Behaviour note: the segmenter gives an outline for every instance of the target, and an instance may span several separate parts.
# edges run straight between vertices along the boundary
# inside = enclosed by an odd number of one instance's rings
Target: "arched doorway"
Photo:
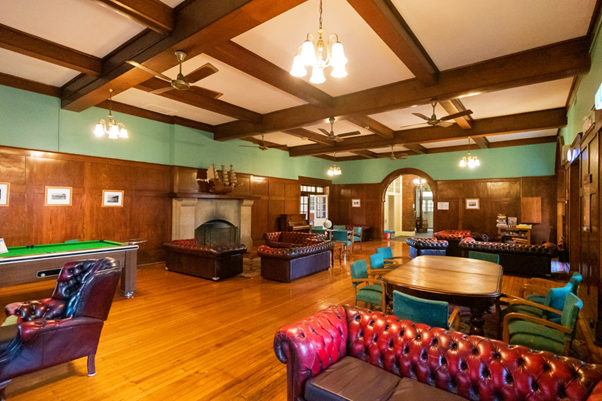
[[[436,201],[436,183],[429,175],[422,171],[414,168],[403,168],[390,173],[381,183],[381,198],[382,202],[380,223],[384,230],[394,231],[396,236],[402,235],[406,236],[411,235],[429,235],[435,224],[434,206]]]

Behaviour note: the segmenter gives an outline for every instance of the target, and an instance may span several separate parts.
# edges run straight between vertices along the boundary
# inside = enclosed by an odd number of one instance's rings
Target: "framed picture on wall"
[[[467,198],[466,201],[466,209],[480,209],[480,205],[479,198]]]
[[[352,207],[360,207],[361,205],[360,199],[352,199]]]
[[[45,201],[45,206],[71,206],[72,202],[72,187],[56,187],[46,186],[45,189],[46,194]]]
[[[0,206],[8,206],[9,204],[9,197],[10,183],[1,183],[0,181]]]
[[[102,203],[102,207],[123,207],[123,201],[124,191],[120,190],[103,190],[102,199],[103,199]]]

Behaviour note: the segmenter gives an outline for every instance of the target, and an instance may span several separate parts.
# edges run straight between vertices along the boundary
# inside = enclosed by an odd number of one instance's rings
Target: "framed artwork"
[[[120,190],[103,190],[102,199],[102,207],[123,207],[123,201],[124,191]]]
[[[437,202],[437,210],[449,210],[449,202]]]
[[[361,205],[360,199],[352,199],[352,207],[360,207]]]
[[[10,183],[0,183],[0,206],[8,206],[9,204],[9,197]]]
[[[466,201],[466,209],[480,209],[480,205],[479,198],[467,198]]]
[[[72,202],[72,187],[57,187],[45,186],[46,193],[45,202],[45,206],[71,206]]]

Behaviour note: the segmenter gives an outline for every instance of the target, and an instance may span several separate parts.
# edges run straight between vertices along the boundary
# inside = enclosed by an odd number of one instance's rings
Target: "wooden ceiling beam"
[[[355,10],[393,52],[424,86],[431,86],[437,84],[439,71],[434,63],[390,0],[346,0]]]
[[[329,139],[325,136],[303,128],[297,128],[283,131],[286,134],[300,138],[305,138],[314,142],[329,146],[334,146],[335,141]]]
[[[230,104],[221,100],[203,96],[191,90],[174,90],[169,91],[158,94],[160,96],[194,106],[199,108],[242,120],[249,121],[255,123],[261,123],[262,119],[262,115],[244,108]],[[157,78],[153,78],[136,86],[137,89],[143,90],[149,92],[169,86],[168,83]]]
[[[476,144],[480,149],[488,149],[490,146],[490,144],[486,137],[474,137],[476,138],[471,138]]]
[[[314,86],[300,79],[294,77],[288,72],[239,45],[232,41],[228,41],[206,51],[206,54],[266,83],[309,103],[314,105],[331,107],[334,103],[334,98]]]
[[[530,138],[524,139],[505,141],[495,142],[491,142],[490,148],[498,148],[539,144],[556,142],[556,136],[548,136],[546,137]],[[427,154],[431,154],[451,152],[462,151],[468,151],[468,145],[462,145],[456,146],[443,147],[428,149]],[[470,149],[474,150],[474,146]]]
[[[367,150],[355,150],[357,151],[353,151],[353,153],[366,159],[374,159],[378,158],[378,154]]]
[[[423,146],[419,144],[414,144],[406,143],[408,144],[404,144],[403,146],[417,154],[423,154],[427,153],[427,149]]]
[[[150,78],[150,74],[126,63],[130,59],[157,71],[162,72],[176,65],[177,61],[173,51],[184,50],[191,58],[235,37],[308,0],[188,0],[174,10],[176,25],[170,35],[165,36],[149,30],[143,32],[103,60],[103,74],[100,78],[79,77],[62,87],[61,105],[63,109],[80,112],[105,100],[111,88],[116,94],[142,83]]]
[[[0,24],[0,47],[17,53],[41,60],[73,70],[96,77],[100,75],[102,71],[102,63],[101,59],[70,48],[24,32],[19,31],[10,27]]]
[[[138,23],[156,32],[163,34],[169,34],[174,28],[174,13],[173,9],[162,2],[158,0],[93,0],[101,5],[114,11],[121,15]]]
[[[385,147],[396,144],[401,144],[409,149],[409,144],[416,144],[449,140],[463,139],[469,136],[473,138],[477,137],[556,128],[567,126],[566,108],[557,108],[548,110],[511,115],[478,120],[473,120],[473,128],[469,130],[464,130],[455,125],[448,127],[430,127],[397,131],[393,139],[389,140],[373,135],[347,139],[333,147],[326,147],[319,145],[308,145],[291,148],[290,156],[306,156],[334,152],[351,151]]]
[[[33,92],[50,96],[56,97],[60,97],[60,88],[58,87],[41,83],[12,75],[6,74],[0,72],[0,85],[2,85],[15,88]]]
[[[438,85],[425,87],[416,79],[408,80],[337,97],[333,108],[321,108],[310,105],[299,106],[266,114],[261,125],[256,125],[243,122],[232,122],[216,126],[215,140],[226,140],[251,136],[259,132],[275,132],[316,123],[333,115],[371,114],[409,107],[415,104],[425,104],[434,98],[442,100],[468,95],[511,88],[569,77],[587,72],[592,64],[589,52],[589,42],[587,38],[580,38],[486,61],[477,64],[441,72]]]
[[[367,116],[360,114],[354,114],[352,115],[343,116],[346,120],[362,128],[367,129],[384,138],[392,139],[393,137],[394,131],[388,127],[381,123]]]
[[[457,99],[452,99],[448,100],[443,100],[438,103],[445,109],[448,114],[454,114],[467,109],[461,104],[461,102]],[[468,117],[470,116],[463,116],[453,119],[461,128],[466,129],[470,129],[471,127]],[[453,101],[456,100],[456,102]]]

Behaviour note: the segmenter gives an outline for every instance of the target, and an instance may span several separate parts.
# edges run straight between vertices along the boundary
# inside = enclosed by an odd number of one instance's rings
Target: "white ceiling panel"
[[[330,76],[331,68],[325,70],[326,82],[315,87],[333,96],[337,96],[411,78],[412,74],[407,68],[381,40],[368,25],[345,0],[328,0],[323,4],[323,28],[326,36],[336,33],[344,47],[348,63],[346,67],[349,76],[342,78],[334,78]],[[310,0],[233,39],[233,41],[284,69],[290,72],[293,58],[309,32],[315,37],[318,29],[319,9],[319,0]],[[312,71],[308,70],[308,75],[302,79],[308,81]]]
[[[449,147],[454,146],[467,146],[468,144],[468,140],[466,139],[462,139],[458,140],[451,140],[438,142],[422,143],[420,144],[424,147],[428,149],[437,148]],[[479,147],[475,145],[474,141],[471,140],[471,148],[473,145],[476,149],[477,148]]]
[[[570,90],[572,83],[572,78],[558,80],[525,86],[499,91],[486,93],[474,96],[462,98],[461,100],[465,107],[473,111],[472,118],[478,119],[555,108],[565,106]]]
[[[391,153],[391,147],[385,147],[384,148],[380,148],[368,149],[372,152],[377,153]],[[404,151],[408,151],[409,150],[405,147],[401,145],[394,145],[394,149],[392,149],[396,152]]]
[[[178,5],[184,1],[185,0],[162,0],[160,1],[167,5],[171,7],[171,8],[175,8]]]
[[[488,136],[487,139],[490,142],[499,142],[515,140],[534,138],[542,137],[557,136],[557,129],[549,129],[547,130],[541,130],[526,132],[509,134]]]
[[[86,0],[26,0],[1,0],[0,23],[21,31],[43,38],[97,57],[103,57],[142,31],[145,27],[105,7],[101,6],[98,2]]]
[[[338,158],[347,157],[353,157],[358,156],[357,154],[350,152],[336,152],[336,156],[335,153],[331,153],[325,154],[325,155]]]
[[[426,121],[412,114],[413,113],[420,113],[428,117],[432,116],[433,110],[431,104],[425,104],[403,109],[399,109],[377,114],[370,115],[370,117],[379,122],[394,130],[407,129],[411,129],[427,127]],[[436,115],[440,118],[449,114],[438,104],[435,109]]]
[[[265,141],[276,143],[282,145],[286,145],[290,147],[308,145],[314,144],[315,142],[308,140],[304,140],[300,138],[293,136],[280,132],[276,132],[274,133],[270,133],[264,134]],[[256,135],[255,138],[257,139],[261,139],[261,135]]]
[[[212,125],[222,124],[227,122],[234,121],[235,119],[212,112],[201,109],[179,102],[156,95],[140,90],[132,88],[117,95],[113,96],[113,100],[130,105],[153,111],[160,111],[155,106],[157,106],[175,111],[176,113],[165,113],[163,114],[173,115]]]
[[[53,64],[6,50],[0,48],[0,72],[53,86],[62,86],[80,73],[75,71]]]
[[[585,35],[597,0],[566,1],[562,0],[508,0],[495,2],[478,0],[463,0],[428,2],[421,0],[391,0],[427,52],[441,71],[550,44]]]
[[[273,87],[230,66],[204,54],[183,62],[182,72],[186,75],[206,63],[212,63],[219,71],[204,79],[198,81],[195,85],[222,93],[220,100],[263,114],[282,109],[307,104],[298,98]],[[169,77],[175,78],[180,68],[176,66],[163,73]]]

